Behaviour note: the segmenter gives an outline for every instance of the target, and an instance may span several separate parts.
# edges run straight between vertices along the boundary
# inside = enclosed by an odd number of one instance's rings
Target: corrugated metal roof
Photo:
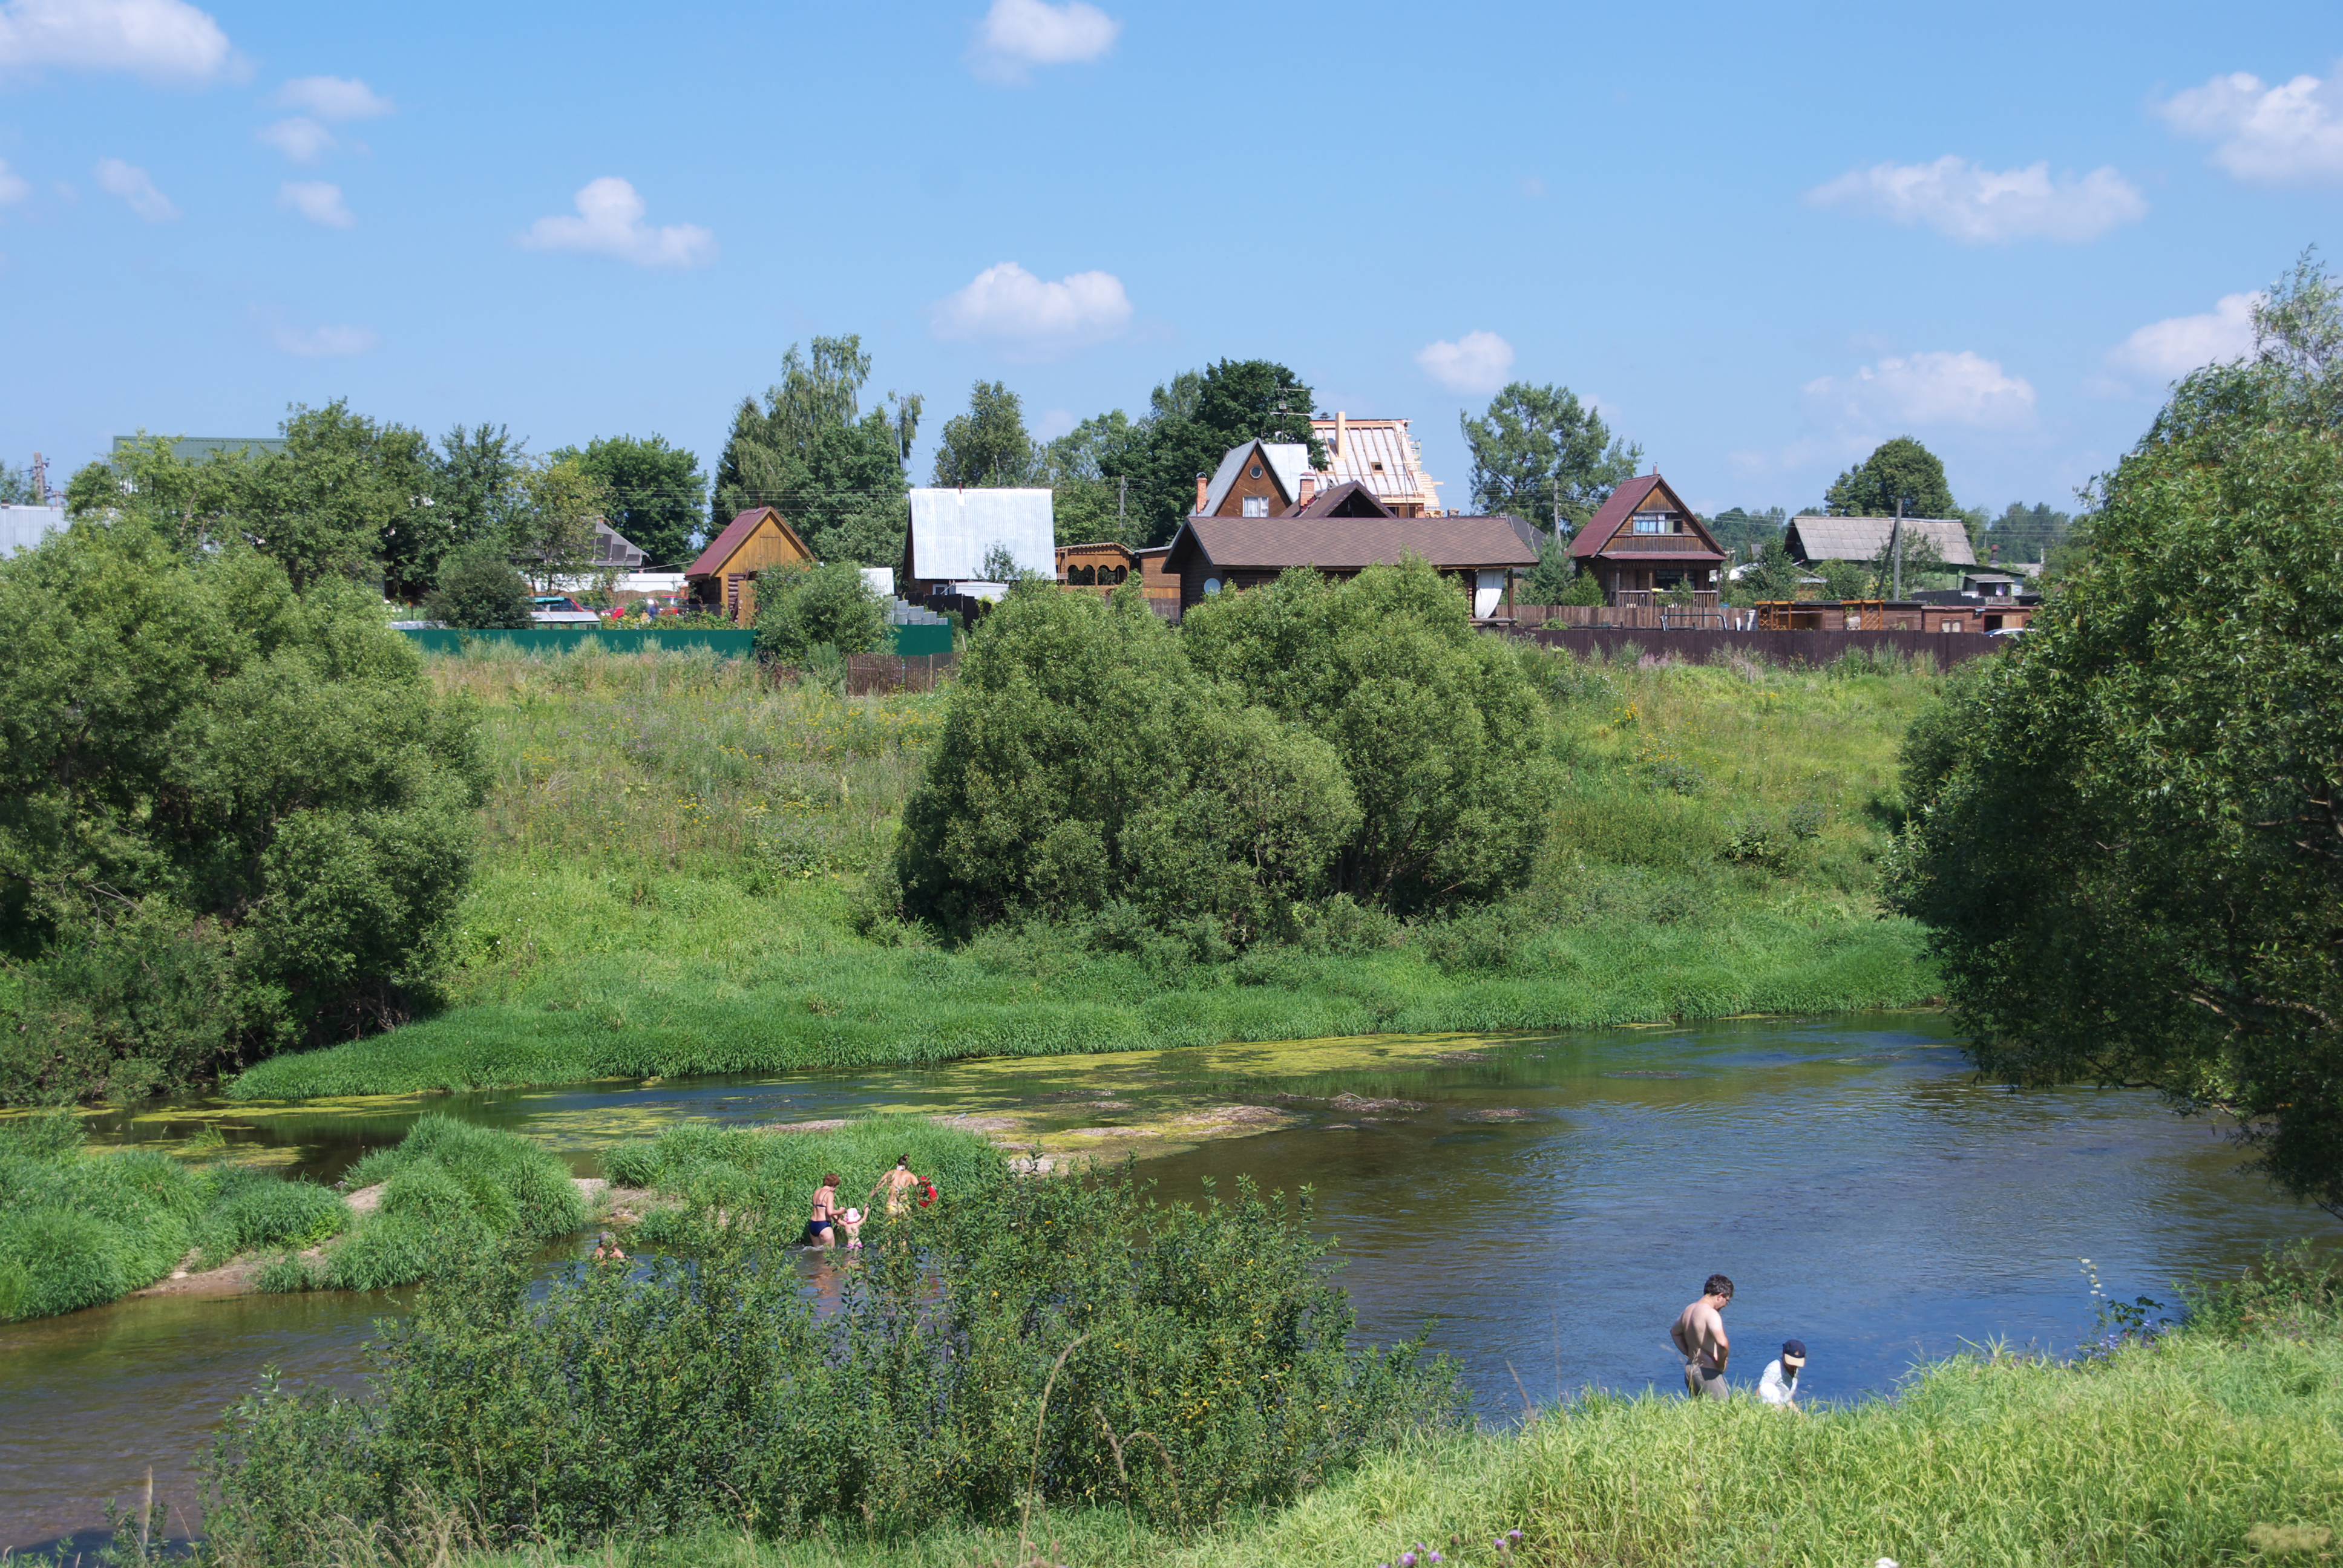
[[[1190,518],[1174,544],[1167,567],[1176,567],[1192,552],[1199,552],[1221,568],[1280,569],[1294,566],[1312,566],[1332,570],[1354,570],[1370,565],[1393,564],[1412,553],[1440,568],[1497,568],[1534,566],[1536,554],[1516,536],[1506,518],[1452,517],[1433,518]]]
[[[1893,517],[1835,517],[1802,514],[1792,518],[1786,537],[1793,554],[1806,561],[1829,560],[1869,561],[1876,558],[1887,544],[1896,521]],[[1964,523],[1960,519],[1903,518],[1907,539],[1925,538],[1932,542],[1944,563],[1951,567],[1977,565]]]
[[[0,557],[9,556],[37,548],[45,537],[51,532],[62,532],[65,528],[65,508],[61,506],[0,505]]]
[[[983,560],[995,545],[1006,549],[1018,569],[1054,577],[1055,551],[1052,493],[1048,487],[978,487],[974,488],[914,488],[910,491],[910,530],[908,551],[913,578],[983,580]]]
[[[1634,477],[1615,488],[1604,503],[1574,537],[1569,553],[1574,558],[1584,558],[1597,554],[1624,519],[1661,481],[1655,473]]]

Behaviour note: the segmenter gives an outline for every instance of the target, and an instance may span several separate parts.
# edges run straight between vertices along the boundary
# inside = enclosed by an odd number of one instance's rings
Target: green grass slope
[[[941,726],[946,694],[852,700],[767,683],[752,667],[687,656],[585,654],[546,659],[497,654],[432,660],[434,680],[480,703],[496,773],[482,874],[464,912],[463,963],[446,1011],[384,1036],[263,1062],[234,1081],[230,1093],[253,1099],[571,1081],[601,1077],[926,1062],[977,1054],[1082,1052],[1375,1032],[1555,1028],[1750,1011],[1821,1010],[1913,1004],[1936,990],[1915,926],[1882,916],[1871,895],[1901,733],[1936,683],[1925,670],[1661,667],[1527,654],[1551,701],[1538,743],[1567,768],[1538,869],[1513,900],[1455,920],[1405,927],[1364,911],[1328,920],[1295,943],[1229,958],[1063,929],[1002,930],[949,952],[910,930],[857,936],[849,917],[860,877],[890,850],[897,816]]]

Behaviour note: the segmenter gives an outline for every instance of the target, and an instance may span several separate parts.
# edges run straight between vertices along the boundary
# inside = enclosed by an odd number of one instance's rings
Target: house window
[[[1262,469],[1261,465],[1256,462],[1250,467],[1250,477],[1255,479],[1262,477]]]
[[[1247,518],[1267,518],[1269,514],[1268,497],[1248,497],[1243,498],[1242,515]]]
[[[1634,518],[1634,532],[1640,535],[1670,533],[1675,531],[1674,513],[1637,513]]]

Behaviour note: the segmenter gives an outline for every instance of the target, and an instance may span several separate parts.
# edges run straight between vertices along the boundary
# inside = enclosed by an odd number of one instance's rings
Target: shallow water
[[[816,1120],[878,1107],[967,1113],[1022,1147],[1111,1158],[1135,1150],[1168,1195],[1190,1197],[1250,1171],[1267,1188],[1313,1186],[1320,1226],[1341,1239],[1363,1332],[1391,1339],[1436,1316],[1432,1342],[1461,1360],[1484,1415],[1585,1385],[1674,1387],[1665,1326],[1711,1271],[1735,1278],[1735,1380],[1751,1381],[1785,1336],[1806,1341],[1813,1395],[1841,1400],[1885,1392],[1912,1362],[1991,1338],[2066,1351],[2090,1328],[2094,1307],[2077,1258],[2091,1257],[2111,1295],[2170,1297],[2175,1276],[2243,1265],[2268,1245],[2338,1228],[2235,1171],[2236,1153],[2207,1123],[2178,1121],[2142,1092],[2075,1091],[2016,1095],[1973,1081],[1940,1018],[1896,1014],[1595,1031],[1539,1039],[1373,1040],[960,1064],[933,1071],[801,1075],[784,1081],[710,1080],[280,1107],[191,1103],[98,1120],[101,1141],[166,1144],[212,1124],[239,1150],[327,1181],[432,1110],[538,1135],[588,1174],[599,1147],[684,1116],[741,1123]],[[135,1499],[152,1463],[158,1497],[184,1512],[193,1501],[186,1470],[219,1414],[274,1362],[293,1382],[353,1380],[360,1342],[389,1296],[137,1301],[0,1331],[0,1547],[46,1543],[102,1524],[105,1498]],[[1413,1102],[1415,1111],[1334,1101],[1342,1095]]]

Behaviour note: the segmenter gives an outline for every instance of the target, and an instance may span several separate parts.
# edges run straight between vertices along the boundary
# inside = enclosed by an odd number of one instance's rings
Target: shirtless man
[[[900,1216],[903,1212],[912,1192],[920,1184],[921,1179],[910,1171],[906,1154],[899,1157],[897,1165],[880,1179],[870,1190],[870,1198],[876,1199],[883,1188],[886,1191],[886,1212],[890,1217]]]
[[[1723,1274],[1713,1274],[1705,1282],[1701,1297],[1684,1308],[1671,1329],[1671,1339],[1684,1360],[1687,1397],[1725,1399],[1728,1392],[1725,1376],[1731,1349],[1720,1315],[1734,1296],[1734,1283]]]

